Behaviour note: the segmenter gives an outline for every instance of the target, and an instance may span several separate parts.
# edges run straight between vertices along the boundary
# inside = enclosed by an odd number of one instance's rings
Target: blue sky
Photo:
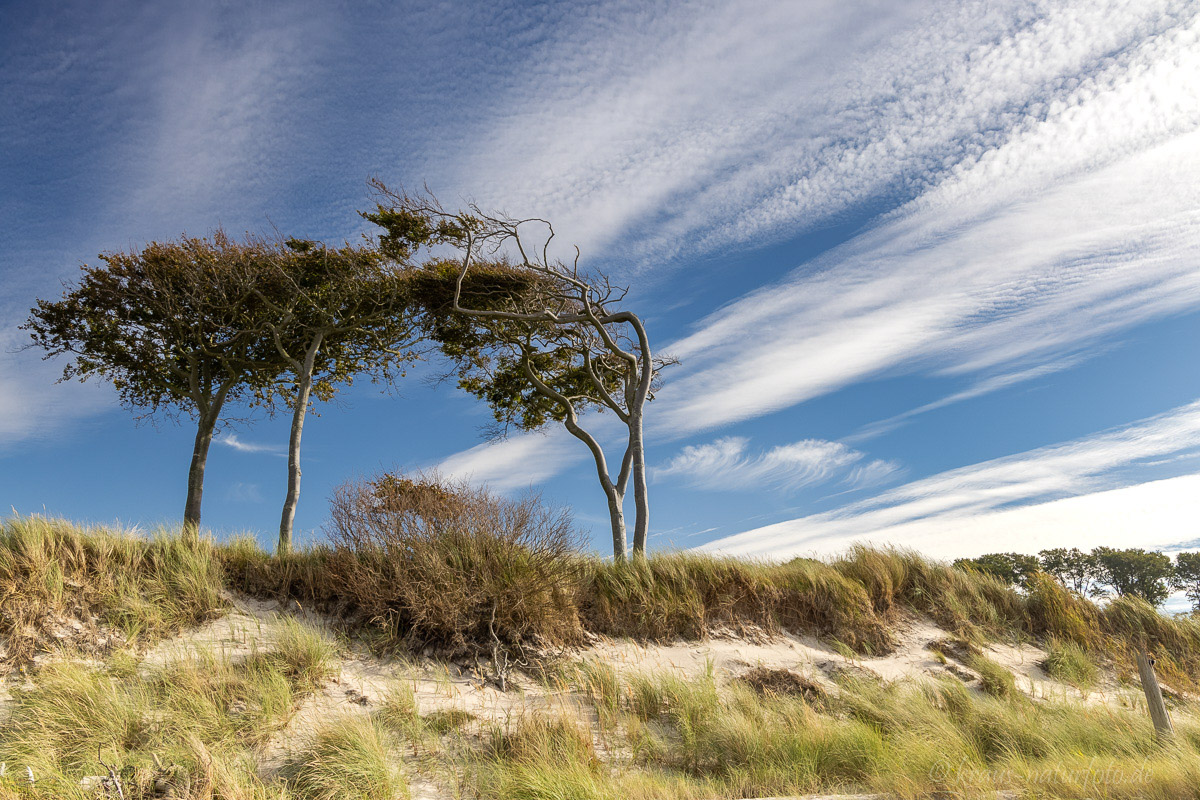
[[[99,522],[170,524],[181,516],[192,431],[187,423],[137,424],[104,384],[56,385],[60,364],[42,362],[16,329],[37,297],[51,297],[99,252],[212,229],[283,233],[335,242],[360,237],[369,177],[431,188],[442,198],[554,220],[561,241],[579,243],[586,261],[632,286],[630,306],[644,315],[658,350],[679,357],[649,411],[653,547],[700,547],[767,557],[837,552],[858,539],[909,545],[939,557],[1061,546],[1177,546],[1200,537],[1200,2],[1146,0],[782,2],[640,2],[266,4],[4,3],[1,31],[0,204],[0,507]],[[448,385],[431,385],[432,362],[387,394],[362,384],[323,408],[305,429],[301,538],[318,539],[334,485],[386,468],[431,467],[514,493],[530,487],[571,506],[602,552],[607,536],[603,498],[583,446],[557,429],[485,442],[486,409]],[[286,421],[256,416],[225,431],[210,455],[203,519],[219,535],[250,530],[271,542],[285,488]],[[591,420],[615,447],[612,419]]]

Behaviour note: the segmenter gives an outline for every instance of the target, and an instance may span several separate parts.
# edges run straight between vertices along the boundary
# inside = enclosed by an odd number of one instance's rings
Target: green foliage
[[[262,267],[276,257],[279,249],[260,241],[237,242],[218,230],[209,238],[180,237],[179,241],[149,244],[140,251],[101,253],[102,266],[82,266],[82,278],[58,301],[39,300],[25,325],[36,345],[46,350],[48,356],[70,355],[62,379],[102,377],[111,381],[125,404],[153,412],[167,406],[191,413],[205,411],[197,405],[217,396],[225,386],[224,400],[269,383],[275,375],[254,361],[254,350],[258,340],[251,324],[263,309],[249,289]]]
[[[1085,553],[1076,548],[1057,548],[1040,551],[1039,558],[1041,569],[1072,590],[1084,596],[1095,594],[1101,575],[1098,559],[1094,553]]]
[[[461,262],[434,260],[414,273],[411,279],[412,298],[424,311],[429,335],[456,364],[460,388],[488,403],[498,423],[529,430],[566,419],[567,410],[561,402],[535,386],[530,371],[554,393],[571,399],[577,409],[606,410],[593,381],[593,375],[610,394],[620,394],[626,365],[612,354],[585,351],[554,323],[487,318],[453,312],[455,285],[462,279],[460,306],[478,311],[528,312],[552,303],[545,299],[547,278],[535,271],[500,260],[474,261],[466,276],[461,275]]]
[[[1099,566],[1101,581],[1119,595],[1138,597],[1157,607],[1169,596],[1174,579],[1174,569],[1170,558],[1159,552],[1151,552],[1137,548],[1118,550],[1103,547],[1094,549],[1093,553]]]
[[[995,577],[1007,585],[1026,587],[1029,576],[1041,568],[1038,558],[1030,555],[1018,553],[992,553],[973,558],[965,558],[956,560],[953,565],[961,569],[972,569]]]
[[[1182,552],[1177,554],[1175,568],[1176,585],[1183,590],[1193,606],[1193,610],[1200,610],[1200,552]]]
[[[261,303],[261,317],[251,323],[258,336],[253,356],[270,371],[291,374],[290,384],[274,384],[259,388],[259,396],[265,399],[281,393],[294,401],[308,349],[317,348],[311,371],[314,395],[323,400],[331,399],[338,384],[349,383],[363,373],[375,379],[391,377],[393,370],[416,357],[411,348],[421,337],[409,294],[409,270],[403,265],[391,263],[375,250],[347,245],[335,248],[304,240],[289,239],[258,272],[250,288]]]
[[[361,217],[382,229],[377,238],[379,250],[396,261],[406,262],[421,250],[445,244],[461,244],[469,230],[479,228],[479,221],[468,215],[445,215],[435,198],[391,191],[381,180],[371,179],[370,183],[380,200],[373,211],[359,212]]]

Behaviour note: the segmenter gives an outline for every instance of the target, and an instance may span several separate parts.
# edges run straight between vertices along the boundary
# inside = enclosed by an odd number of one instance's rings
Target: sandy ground
[[[471,715],[455,735],[477,741],[493,726],[506,727],[530,713],[558,713],[594,728],[594,712],[586,701],[568,691],[551,691],[533,680],[515,676],[509,691],[501,692],[475,670],[458,664],[428,660],[385,659],[373,655],[357,644],[346,645],[337,675],[303,701],[288,725],[261,750],[259,768],[264,777],[278,771],[321,725],[342,716],[368,717],[398,686],[411,690],[419,715],[458,711]],[[722,684],[756,667],[792,670],[833,689],[832,676],[844,669],[866,670],[884,681],[931,680],[951,673],[970,683],[977,676],[955,658],[939,659],[928,645],[951,636],[927,618],[911,617],[897,629],[898,647],[885,657],[851,658],[810,636],[783,635],[759,641],[717,636],[698,642],[643,645],[628,640],[602,639],[571,656],[574,661],[599,660],[612,664],[621,675],[636,672],[694,677],[711,674]],[[332,633],[329,619],[292,607],[231,595],[231,612],[213,622],[164,642],[145,653],[142,664],[146,670],[205,650],[236,659],[270,646],[283,619],[294,616]],[[1039,667],[1047,653],[1032,645],[995,643],[985,648],[988,656],[1012,670],[1018,688],[1037,699],[1067,699],[1129,707],[1139,702],[1135,692],[1110,682],[1087,694],[1052,679]],[[449,774],[439,774],[436,755],[415,745],[402,752],[415,800],[443,800],[454,796]],[[14,679],[26,680],[14,674],[0,683],[0,722],[4,719]]]

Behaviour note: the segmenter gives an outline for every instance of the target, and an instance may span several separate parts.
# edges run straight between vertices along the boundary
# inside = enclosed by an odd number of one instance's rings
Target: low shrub
[[[583,635],[576,607],[582,561],[578,554],[578,535],[566,510],[546,507],[535,494],[512,501],[483,490],[429,476],[386,476],[347,483],[334,492],[328,544],[273,558],[244,542],[237,542],[222,558],[226,574],[234,585],[250,594],[289,598],[320,607],[350,621],[382,647],[434,648],[451,653],[522,650],[531,645],[560,645],[579,641]]]

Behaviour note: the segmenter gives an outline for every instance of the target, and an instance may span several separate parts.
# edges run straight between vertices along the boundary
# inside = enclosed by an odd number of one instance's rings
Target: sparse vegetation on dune
[[[1044,668],[1056,679],[1085,690],[1128,671],[1134,647],[1153,647],[1160,671],[1175,690],[1194,690],[1200,670],[1200,627],[1192,617],[1164,617],[1143,601],[1121,597],[1100,607],[1040,573],[1030,576],[1028,591],[1016,591],[983,574],[928,561],[912,553],[858,548],[831,562],[802,559],[775,565],[697,554],[666,554],[621,564],[581,556],[571,545],[569,524],[526,500],[504,505],[480,493],[457,507],[413,484],[390,489],[424,497],[422,514],[377,519],[374,530],[347,516],[358,532],[277,558],[245,538],[225,543],[166,533],[145,537],[35,518],[10,519],[0,533],[0,584],[7,663],[29,665],[28,677],[12,675],[0,744],[0,797],[95,798],[101,789],[81,787],[79,780],[115,769],[129,798],[173,796],[211,800],[322,800],[334,797],[406,798],[413,752],[436,762],[465,798],[703,799],[870,790],[913,799],[943,793],[970,798],[1013,789],[1032,797],[1185,798],[1200,797],[1200,729],[1181,700],[1174,745],[1162,747],[1142,709],[1084,704],[1081,699],[1033,700],[986,648],[989,638],[1036,640],[1045,646]],[[851,669],[817,680],[785,670],[749,670],[739,679],[620,671],[604,661],[563,662],[542,672],[549,692],[573,692],[594,714],[530,710],[490,723],[460,709],[423,710],[409,685],[399,681],[352,718],[319,721],[276,770],[260,772],[261,751],[337,670],[340,646],[327,633],[286,616],[272,622],[272,636],[238,656],[194,646],[165,662],[140,659],[144,644],[220,615],[230,591],[286,600],[325,611],[361,642],[382,650],[431,647],[446,654],[517,658],[578,642],[594,632],[654,641],[698,638],[715,631],[761,635],[781,631],[816,634],[853,657],[878,655],[895,646],[913,615],[935,618],[950,636],[929,645],[982,676],[969,686],[957,679],[883,685]],[[34,667],[28,657],[74,642],[55,635],[74,618],[119,634],[106,649],[64,650]]]
[[[118,639],[141,645],[212,618],[224,608],[222,571],[213,545],[162,530],[148,537],[100,528],[81,528],[59,520],[32,516],[11,518],[0,524],[0,641],[3,645],[0,672],[29,659],[39,647],[51,642],[100,651]]]
[[[144,537],[33,517],[9,519],[0,533],[0,632],[6,639],[6,664],[20,663],[74,619],[106,626],[134,643],[145,643],[220,613],[226,588],[262,598],[290,599],[329,611],[382,649],[433,647],[445,653],[490,653],[576,644],[589,632],[652,641],[701,638],[708,633],[814,633],[866,655],[889,651],[895,624],[904,613],[924,614],[966,641],[1005,637],[1041,638],[1075,646],[1094,661],[1129,663],[1136,647],[1155,651],[1161,673],[1181,689],[1200,683],[1200,619],[1166,616],[1136,597],[1118,597],[1101,606],[1070,591],[1043,573],[1031,575],[1028,592],[1016,591],[987,574],[933,562],[909,551],[856,548],[829,563],[805,558],[773,565],[699,553],[666,553],[622,564],[579,555],[568,516],[542,507],[532,497],[515,502],[452,486],[455,505],[436,510],[438,501],[425,496],[414,511],[412,489],[390,514],[368,513],[371,500],[361,484],[344,488],[342,522],[331,543],[272,557],[246,537],[220,544],[162,532]]]
[[[9,777],[9,788],[37,797],[94,797],[95,793],[81,790],[81,778],[108,774],[102,760],[119,768],[119,776],[130,797],[164,796],[249,798],[256,796],[255,750],[288,721],[302,697],[332,674],[334,646],[317,630],[292,627],[289,634],[273,648],[236,660],[214,651],[195,651],[155,669],[140,669],[118,659],[113,670],[75,659],[55,660],[38,670],[34,684],[16,689],[0,739],[0,762],[22,769]]]
[[[1036,703],[1015,692],[998,698],[972,691],[954,679],[923,685],[884,685],[854,677],[843,678],[836,692],[807,700],[802,693],[760,693],[738,681],[722,688],[711,677],[689,680],[650,677],[624,682],[594,665],[579,672],[578,685],[602,709],[600,740],[631,751],[636,769],[615,770],[598,759],[591,738],[576,725],[551,718],[526,721],[480,756],[474,766],[483,798],[702,798],[869,791],[904,798],[942,796],[991,798],[997,790],[1026,790],[1038,797],[1195,798],[1200,730],[1188,725],[1185,746],[1166,752],[1154,746],[1149,720],[1135,713],[1061,702]]]
[[[391,750],[394,744],[385,728],[372,720],[342,719],[328,724],[316,732],[311,745],[294,755],[284,772],[286,782],[297,800],[406,800],[409,796],[407,784]]]

